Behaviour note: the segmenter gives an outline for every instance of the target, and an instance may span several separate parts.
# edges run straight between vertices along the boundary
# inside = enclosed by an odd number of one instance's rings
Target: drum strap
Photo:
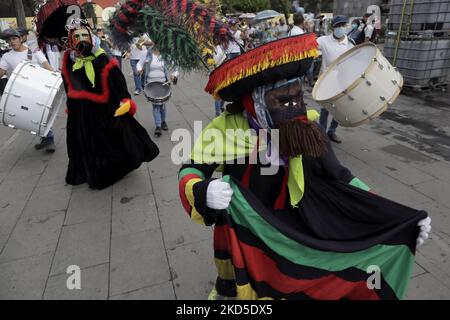
[[[30,48],[28,48],[27,55],[27,60],[31,61],[32,59],[32,52]]]

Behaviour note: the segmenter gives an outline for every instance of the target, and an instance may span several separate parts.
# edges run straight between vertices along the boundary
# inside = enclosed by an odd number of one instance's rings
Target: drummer
[[[322,54],[322,65],[321,74],[325,71],[327,67],[331,65],[333,61],[350,49],[354,46],[346,35],[346,26],[348,23],[348,17],[339,14],[332,19],[332,24],[333,32],[331,35],[323,36],[318,38],[319,49]],[[327,132],[329,139],[337,144],[342,142],[335,133],[339,123],[333,118],[331,124]],[[320,123],[323,128],[327,130],[329,111],[322,107],[320,115]]]
[[[145,69],[146,79],[145,84],[153,82],[167,83],[170,79],[175,85],[179,74],[177,70],[170,72],[169,71],[164,60],[162,60],[159,50],[155,44],[152,49],[148,49],[147,55],[141,57],[137,65],[137,70],[139,75],[143,74]],[[165,104],[157,104],[153,103],[153,113],[155,125],[155,136],[158,137],[162,135],[162,130],[167,131],[168,127],[166,120],[166,111]]]
[[[5,74],[10,73],[23,61],[28,60],[33,63],[37,64],[50,71],[54,71],[42,52],[38,50],[33,53],[22,41],[21,34],[16,30],[11,28],[5,30],[2,34],[2,38],[9,44],[12,50],[2,56],[0,63],[0,78],[4,76]],[[35,145],[35,150],[45,149],[49,152],[54,152],[55,148],[53,132],[50,130],[47,137],[42,137],[40,143]]]

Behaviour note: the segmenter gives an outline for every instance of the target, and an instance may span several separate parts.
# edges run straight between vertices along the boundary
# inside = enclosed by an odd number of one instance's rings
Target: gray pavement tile
[[[83,269],[80,270],[80,281],[81,289],[68,289],[67,282],[71,274],[65,274],[49,277],[44,295],[44,300],[106,300],[108,296],[108,286],[109,264],[107,263],[101,265]]]
[[[161,283],[170,280],[170,274],[161,232],[157,230],[151,230],[120,237],[113,238],[111,242],[110,283],[110,295],[112,296],[142,288]]]
[[[439,279],[435,278],[432,274],[427,273],[419,276],[415,278],[411,279],[405,298],[405,300],[450,300],[450,289],[444,286]]]
[[[14,300],[18,299],[29,300],[38,300],[42,298],[52,259],[53,253],[49,252],[44,254],[31,257],[6,263],[0,264],[0,300]]]
[[[436,178],[413,167],[405,165],[405,163],[394,158],[390,157],[389,159],[378,159],[370,162],[370,166],[386,174],[407,185],[412,185],[424,182],[435,180]]]
[[[27,217],[22,217],[17,224],[3,251],[0,255],[0,263],[2,263],[48,252],[55,250],[64,219],[65,212],[55,212],[51,213],[45,214],[39,216]]]
[[[151,162],[148,165],[152,179],[158,179],[163,178],[174,175],[177,176],[180,168],[180,166],[175,166],[170,156],[169,157],[165,156],[159,156]],[[158,182],[154,181],[155,185]]]
[[[438,180],[434,180],[432,181],[424,182],[413,185],[413,189],[418,191],[424,194],[430,198],[437,201],[442,204],[449,205],[450,193],[450,183]]]
[[[450,238],[444,238],[437,233],[432,231],[429,238],[418,250],[423,257],[427,258],[427,262],[433,265],[446,275],[446,279],[450,278]]]
[[[0,234],[8,235],[12,232],[22,213],[25,203],[0,203]]]
[[[2,252],[4,248],[4,247],[7,243],[9,236],[9,234],[0,234],[0,252]]]
[[[414,265],[412,273],[411,278],[414,278],[423,274],[427,273],[428,272],[419,265],[420,264],[414,263]]]
[[[24,210],[24,216],[33,216],[56,211],[67,211],[72,191],[72,186],[61,186],[59,183],[58,185],[54,185],[37,187],[32,194]]]
[[[109,219],[111,214],[112,196],[112,187],[101,190],[96,190],[90,189],[86,184],[75,188],[74,186],[72,193],[64,225],[70,225],[100,220]]]
[[[375,176],[365,177],[364,182],[372,188],[374,193],[375,193],[394,201],[405,205],[414,207],[422,203],[429,202],[431,199],[396,180],[381,172]]]
[[[60,186],[65,185],[65,179],[67,170],[67,166],[68,162],[66,159],[62,160],[58,160],[52,159],[49,163],[47,167],[39,180],[38,187],[53,185],[58,185]]]
[[[175,200],[179,201],[178,184],[178,178],[175,174],[171,176],[162,178],[154,182],[154,193],[159,207],[163,207],[167,205],[171,201]]]
[[[169,257],[177,299],[185,300],[206,300],[215,283],[217,275],[214,262],[214,258],[212,245],[212,241],[209,240],[201,242],[179,247],[168,251]]]
[[[418,169],[427,173],[439,179],[440,180],[450,183],[450,164],[449,164],[445,162],[438,161],[433,163],[417,167],[417,170]]]
[[[152,188],[148,172],[147,170],[141,170],[137,171],[134,171],[115,184],[114,183],[113,190],[113,195],[114,199],[120,197],[131,197],[148,194],[152,193]]]
[[[114,199],[112,213],[112,238],[133,234],[148,230],[160,229],[155,202],[153,194],[146,195],[142,195],[131,197],[124,197],[120,198],[118,197]]]
[[[97,221],[93,221],[69,226],[64,226],[62,230],[52,266],[51,276],[65,273],[68,266],[72,265],[76,265],[81,268],[85,268],[109,262],[110,242],[110,218]]]
[[[111,300],[174,300],[175,298],[173,286],[172,282],[169,281],[162,284],[155,285],[150,287],[137,290],[131,292],[110,297]]]
[[[17,162],[11,171],[8,177],[9,179],[20,180],[27,180],[37,175],[41,175],[44,171],[49,161],[37,158],[33,159],[30,159],[22,159]]]
[[[188,244],[205,240],[212,239],[213,234],[212,232],[212,228],[197,223],[192,220],[184,210],[181,204],[180,200],[174,200],[170,202],[166,202],[162,205],[159,206],[158,213],[160,218],[165,241],[166,245],[169,249]]]

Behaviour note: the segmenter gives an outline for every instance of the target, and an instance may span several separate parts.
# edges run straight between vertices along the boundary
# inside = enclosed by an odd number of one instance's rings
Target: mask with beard
[[[319,157],[325,152],[327,140],[326,135],[317,123],[308,120],[307,115],[306,106],[303,99],[302,83],[298,80],[291,82],[269,91],[265,95],[265,100],[272,122],[273,129],[279,129],[280,144],[279,146],[281,155],[292,157],[296,157],[300,155]]]
[[[73,31],[69,38],[70,41],[69,44],[70,47],[77,51],[77,53],[83,57],[86,57],[92,54],[93,45],[92,42],[92,37],[90,32],[87,28],[83,27]]]
[[[93,47],[92,43],[91,43],[87,41],[80,41],[76,46],[76,48],[75,48],[80,55],[84,57],[86,57],[90,55],[92,55],[92,51]]]

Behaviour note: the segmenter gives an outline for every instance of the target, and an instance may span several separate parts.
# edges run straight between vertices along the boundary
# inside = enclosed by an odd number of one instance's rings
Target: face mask
[[[352,29],[355,30],[359,27],[358,26],[357,24],[352,24]]]
[[[300,82],[295,82],[280,87],[267,92],[265,97],[272,123],[275,128],[284,123],[292,120],[300,116],[305,116],[306,112],[305,103],[304,105],[302,87]]]
[[[343,37],[345,34],[345,27],[341,27],[334,29],[333,33],[335,37],[339,39]]]

